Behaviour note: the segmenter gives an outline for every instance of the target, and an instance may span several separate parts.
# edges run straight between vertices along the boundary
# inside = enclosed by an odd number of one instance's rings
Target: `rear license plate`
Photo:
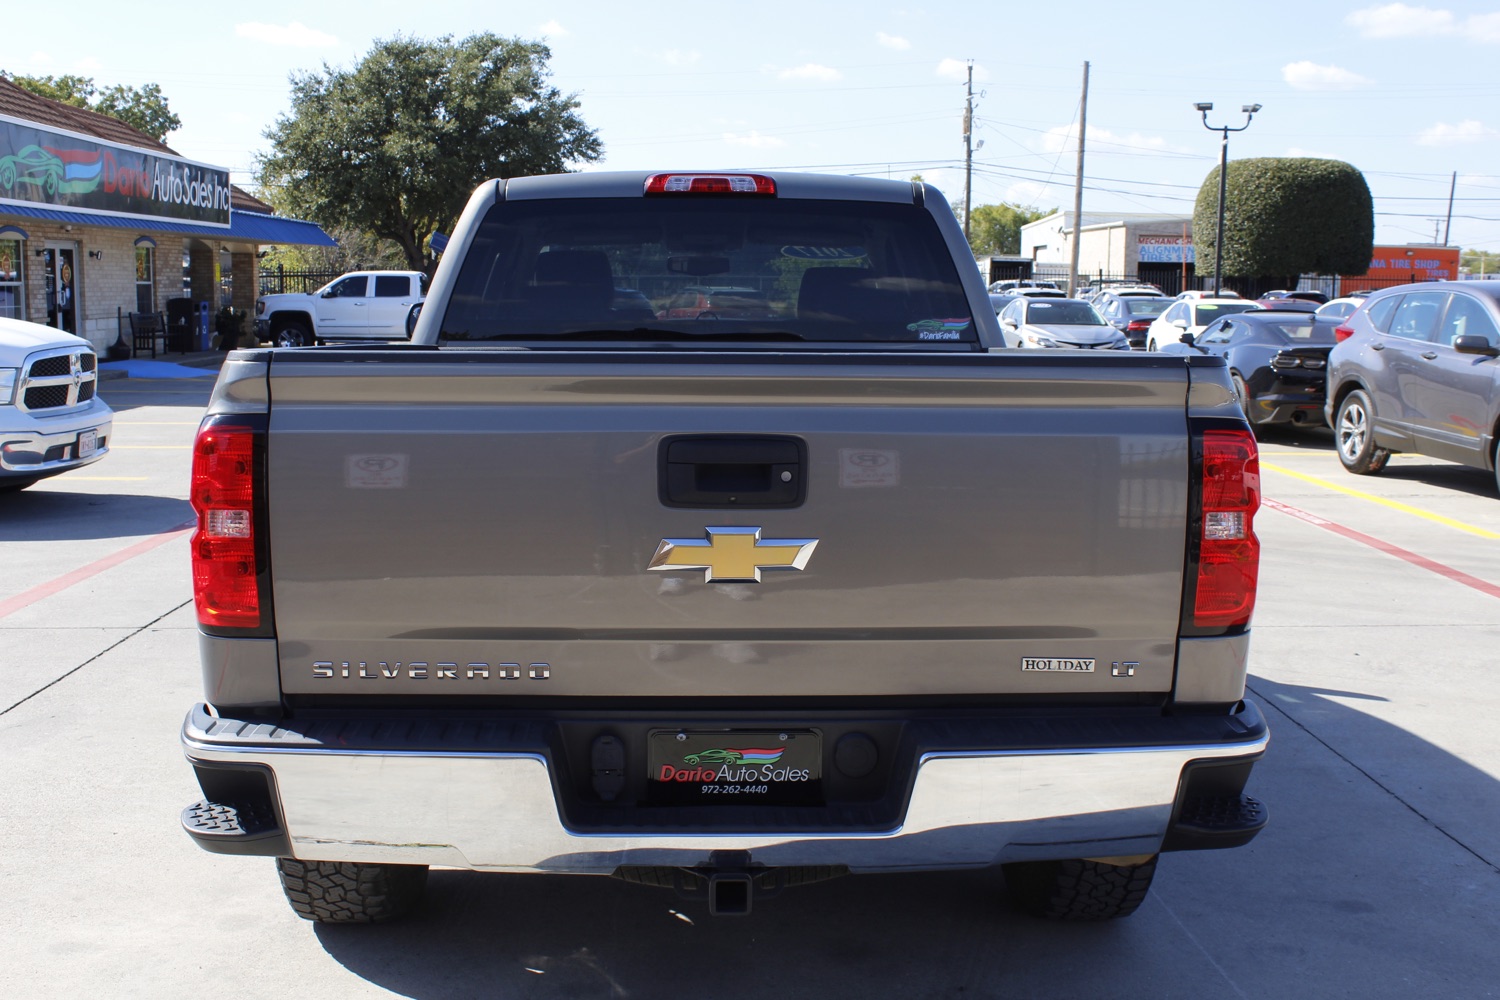
[[[98,436],[96,430],[87,430],[79,433],[76,448],[76,454],[79,459],[90,457],[96,453],[98,446]]]
[[[821,758],[821,733],[807,730],[654,730],[648,735],[648,787],[652,801],[677,804],[805,805],[822,803]]]

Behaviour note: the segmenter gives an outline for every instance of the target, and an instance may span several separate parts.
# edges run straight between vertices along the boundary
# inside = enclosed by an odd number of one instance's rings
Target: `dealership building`
[[[102,349],[116,342],[124,329],[123,316],[133,312],[166,313],[168,300],[186,298],[207,303],[210,313],[228,305],[251,314],[258,289],[258,251],[269,244],[331,246],[335,242],[314,223],[276,216],[271,207],[229,183],[229,170],[185,159],[165,145],[111,117],[39,97],[0,77],[0,317],[27,320],[75,333]]]

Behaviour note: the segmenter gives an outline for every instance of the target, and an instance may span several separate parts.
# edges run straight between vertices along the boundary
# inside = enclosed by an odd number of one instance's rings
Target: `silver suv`
[[[1380,473],[1392,452],[1413,452],[1493,471],[1500,489],[1500,329],[1500,283],[1453,281],[1395,287],[1372,293],[1335,333],[1339,341],[1330,353],[1325,413],[1335,432],[1339,457],[1346,470],[1361,475]]]

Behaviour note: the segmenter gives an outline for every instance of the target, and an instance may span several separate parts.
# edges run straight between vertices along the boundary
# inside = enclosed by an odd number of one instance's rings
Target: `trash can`
[[[195,328],[197,343],[197,350],[202,351],[212,350],[212,328],[210,320],[210,310],[208,301],[198,301],[194,304],[196,308],[196,319]]]
[[[196,326],[192,299],[181,297],[166,300],[166,350],[186,353],[197,350]]]

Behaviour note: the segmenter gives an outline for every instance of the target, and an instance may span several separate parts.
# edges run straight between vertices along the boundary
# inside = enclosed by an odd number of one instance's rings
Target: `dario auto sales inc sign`
[[[89,213],[151,218],[202,225],[230,226],[230,187],[228,171],[140,148],[88,137],[0,115],[0,203],[36,205]]]

